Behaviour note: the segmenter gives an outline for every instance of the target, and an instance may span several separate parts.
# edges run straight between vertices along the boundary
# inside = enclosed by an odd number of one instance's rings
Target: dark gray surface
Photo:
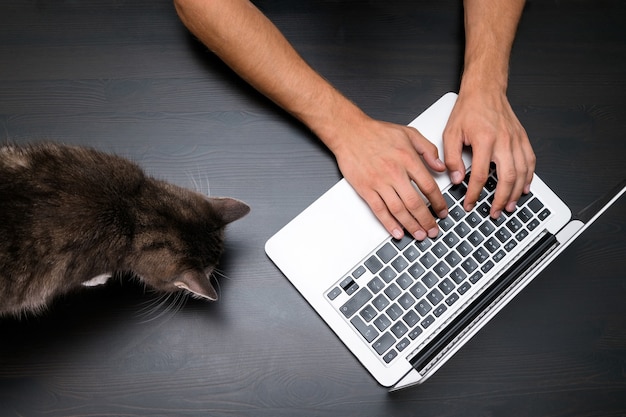
[[[626,264],[625,201],[620,201],[431,379],[421,386],[390,395],[371,378],[264,255],[263,242],[340,178],[333,158],[307,130],[245,84],[185,32],[168,0],[34,1],[4,0],[0,5],[0,139],[21,142],[43,139],[90,145],[136,159],[150,173],[178,184],[242,199],[252,205],[252,214],[230,226],[219,304],[190,301],[179,311],[144,311],[156,297],[129,283],[116,283],[63,298],[40,318],[0,319],[0,416],[146,415],[263,415],[410,416],[415,415],[626,416]],[[626,4],[615,1],[531,1],[526,8],[512,56],[510,98],[533,143],[538,159],[537,173],[577,212],[626,176],[626,94]],[[446,91],[457,90],[462,54],[462,8],[458,1],[398,1],[374,2],[305,0],[257,2],[311,64],[372,116],[405,124]]]

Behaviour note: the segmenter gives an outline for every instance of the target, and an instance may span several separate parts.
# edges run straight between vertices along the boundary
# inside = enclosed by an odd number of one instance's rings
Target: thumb
[[[412,133],[410,137],[414,147],[419,154],[430,168],[438,172],[442,172],[445,171],[446,167],[442,160],[439,157],[439,153],[437,147],[422,135],[415,129],[411,127]]]

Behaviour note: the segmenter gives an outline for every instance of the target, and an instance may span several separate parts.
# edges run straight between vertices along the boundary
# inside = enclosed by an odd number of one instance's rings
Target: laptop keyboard
[[[451,187],[443,193],[449,208],[449,216],[438,220],[440,234],[437,238],[417,241],[407,234],[400,240],[389,238],[369,255],[345,277],[326,292],[326,297],[369,345],[385,364],[389,364],[416,339],[437,328],[449,315],[446,311],[462,306],[471,296],[473,287],[484,285],[487,280],[486,275],[500,264],[507,264],[514,255],[509,255],[518,244],[532,239],[540,230],[540,226],[552,213],[533,193],[521,196],[513,213],[504,212],[498,219],[490,219],[489,213],[497,181],[493,168],[474,210],[465,213],[462,205],[469,178],[469,172],[463,183]]]

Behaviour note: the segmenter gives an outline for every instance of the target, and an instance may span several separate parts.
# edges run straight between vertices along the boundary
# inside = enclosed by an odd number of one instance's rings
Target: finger
[[[519,190],[520,194],[514,196],[514,190],[516,182],[518,176],[514,160],[511,157],[507,162],[502,159],[498,159],[496,162],[496,172],[498,180],[490,213],[492,217],[497,218],[503,209],[506,209],[506,211],[511,212],[515,210],[515,205],[521,193],[521,187]]]
[[[462,133],[452,128],[446,127],[443,134],[444,154],[445,164],[450,174],[451,181],[455,184],[460,184],[465,175],[466,169],[462,159],[463,143]]]
[[[364,199],[369,206],[373,213],[387,231],[396,239],[400,239],[404,236],[404,232],[402,226],[390,212],[386,203],[379,194],[375,192],[371,192],[367,196],[363,196]],[[425,237],[425,232],[423,232]]]
[[[536,166],[536,157],[531,145],[527,139],[524,143],[524,153],[526,157],[526,160],[528,168],[527,175],[525,181],[524,189],[524,193],[527,194],[530,192],[530,186],[532,182],[533,177]]]
[[[426,207],[424,202],[408,180],[404,190],[397,191],[391,188],[381,196],[389,212],[394,219],[401,224],[403,228],[413,235],[417,240],[422,240],[432,233],[437,234],[438,230],[431,232],[430,229],[436,228],[436,224],[432,216]]]
[[[473,148],[472,167],[464,202],[464,208],[467,212],[473,209],[488,178],[491,160],[491,154],[483,149],[482,147],[477,145]]]

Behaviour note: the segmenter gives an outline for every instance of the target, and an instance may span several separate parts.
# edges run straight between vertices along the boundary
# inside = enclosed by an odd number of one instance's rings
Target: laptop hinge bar
[[[411,366],[419,372],[439,355],[441,351],[445,348],[491,304],[508,288],[532,265],[540,259],[543,254],[558,243],[555,236],[550,233],[545,233],[527,253],[516,261],[495,283],[476,299],[444,329],[422,349],[420,354],[410,359]]]

